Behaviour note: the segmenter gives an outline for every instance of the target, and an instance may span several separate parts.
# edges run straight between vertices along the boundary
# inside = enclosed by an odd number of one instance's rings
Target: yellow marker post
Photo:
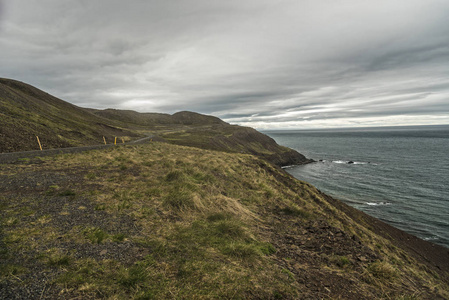
[[[39,139],[37,135],[36,137],[41,151],[43,150]]]
[[[104,144],[106,145],[107,144],[106,141],[105,137],[103,135]]]
[[[116,145],[117,137],[115,137],[114,144],[115,145]]]

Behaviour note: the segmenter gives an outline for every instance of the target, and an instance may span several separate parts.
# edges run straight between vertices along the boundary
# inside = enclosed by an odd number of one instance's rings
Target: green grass
[[[76,192],[72,190],[68,189],[67,190],[63,190],[65,191],[59,193],[58,195],[61,196],[75,196],[76,194]]]
[[[414,291],[409,282],[417,286],[436,286],[443,280],[432,274],[428,275],[412,260],[406,261],[389,242],[374,235],[367,229],[326,203],[316,190],[307,184],[293,179],[275,167],[253,156],[204,150],[159,143],[152,143],[147,145],[119,147],[100,151],[92,151],[80,154],[60,155],[36,165],[18,164],[1,171],[9,179],[22,173],[43,171],[68,175],[38,194],[25,191],[19,197],[8,195],[0,197],[2,241],[5,251],[0,254],[7,266],[0,273],[0,281],[12,282],[16,276],[22,280],[29,270],[48,276],[50,285],[64,298],[147,299],[276,299],[310,297],[325,297],[308,289],[301,274],[306,274],[312,285],[325,278],[340,276],[357,282],[357,289],[367,298],[413,295]],[[358,251],[364,247],[381,251],[379,260],[373,263],[356,261],[351,252],[340,255],[322,255],[328,241],[315,241],[316,237],[309,229],[318,229],[320,223],[346,231],[344,236],[357,236],[363,244],[341,249],[347,251]],[[329,241],[333,238],[322,233]],[[71,182],[65,182],[64,178],[70,178]]]
[[[101,243],[109,237],[109,234],[108,234],[103,230],[99,228],[95,227],[87,227],[89,228],[85,228],[82,232],[83,236],[92,243],[95,244],[99,244]]]

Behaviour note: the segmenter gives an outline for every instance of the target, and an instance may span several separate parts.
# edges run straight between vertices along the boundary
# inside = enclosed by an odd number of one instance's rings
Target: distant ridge
[[[135,111],[129,110],[107,109],[103,110],[93,109],[85,109],[88,111],[97,116],[126,123],[129,125],[148,126],[163,125],[175,124],[184,125],[209,125],[218,124],[223,125],[227,123],[218,118],[213,116],[203,115],[198,113],[186,111],[177,112],[172,115],[163,113],[140,113]]]

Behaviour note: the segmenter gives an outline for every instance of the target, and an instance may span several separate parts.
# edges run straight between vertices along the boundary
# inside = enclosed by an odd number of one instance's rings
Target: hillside
[[[320,192],[310,185],[295,179],[282,170],[253,155],[209,150],[157,142],[144,145],[118,147],[75,154],[67,154],[0,165],[0,299],[218,299],[449,299],[449,270],[448,249],[420,240],[370,217]]]
[[[178,112],[172,115],[157,113],[139,113],[134,111],[109,109],[103,110],[90,109],[78,107],[48,94],[36,88],[21,82],[9,79],[0,79],[0,153],[33,150],[39,149],[36,137],[38,135],[44,149],[103,144],[103,135],[108,143],[112,143],[117,136],[119,142],[133,140],[138,137],[153,136],[155,140],[167,141],[172,143],[222,151],[250,153],[268,160],[278,165],[304,164],[311,161],[292,149],[280,146],[271,138],[253,129],[229,124],[216,117],[186,111]]]
[[[52,96],[34,87],[18,81],[7,79],[0,79],[0,152],[8,152],[34,150],[40,149],[35,136],[39,136],[41,142],[44,149],[97,144],[103,143],[103,135],[111,142],[115,136],[122,136],[128,139],[139,135],[120,127],[121,124],[92,114],[83,109]]]

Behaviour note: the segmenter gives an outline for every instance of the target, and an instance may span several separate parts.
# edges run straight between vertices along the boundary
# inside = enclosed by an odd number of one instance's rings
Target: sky
[[[230,123],[262,129],[290,129],[449,124],[449,1],[445,0],[217,0],[95,0],[0,0],[0,77],[16,79],[33,85],[57,97],[81,107],[127,109],[143,112],[172,112],[187,110],[217,116]]]

